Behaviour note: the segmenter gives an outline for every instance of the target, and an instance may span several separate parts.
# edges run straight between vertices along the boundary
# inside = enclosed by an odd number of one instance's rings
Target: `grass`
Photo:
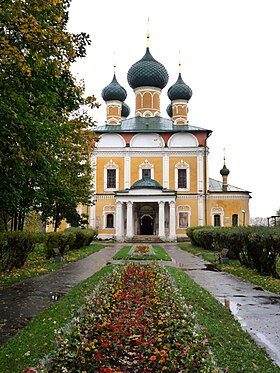
[[[0,348],[0,373],[13,373],[20,372],[24,369],[36,365],[39,357],[42,357],[50,352],[54,344],[55,336],[55,330],[64,325],[74,312],[84,301],[86,296],[90,294],[102,277],[112,271],[113,266],[108,265],[92,276],[70,290],[66,295],[62,297],[56,302],[52,303],[48,309],[36,317],[29,323],[27,327],[22,330],[13,338]]]
[[[276,367],[262,348],[257,346],[247,333],[242,330],[240,324],[234,319],[229,310],[212,297],[210,293],[200,287],[184,272],[173,267],[167,267],[186,300],[187,304],[193,306],[197,321],[207,328],[207,333],[211,349],[221,368],[228,368],[228,373],[250,372],[265,373],[275,373],[280,372],[280,368]],[[0,373],[18,373],[27,367],[34,366],[37,362],[38,357],[42,357],[50,352],[55,338],[55,330],[64,325],[83,302],[103,276],[111,272],[113,265],[108,265],[88,279],[73,288],[64,296],[50,306],[46,311],[39,315],[24,329],[0,349]]]
[[[175,280],[178,287],[185,298],[188,305],[192,305],[198,322],[207,328],[207,333],[211,349],[218,362],[218,365],[222,368],[228,368],[229,373],[249,372],[268,373],[275,373],[280,372],[280,368],[273,364],[271,360],[264,350],[256,344],[246,332],[242,330],[241,326],[233,317],[228,309],[210,295],[210,293],[200,287],[184,272],[174,267],[168,267],[169,272]]]
[[[229,263],[224,265],[216,264],[220,269],[252,283],[263,288],[264,289],[275,293],[280,295],[280,279],[276,279],[270,276],[263,276],[259,275],[257,271],[253,269],[246,268],[240,264],[238,260],[229,260]],[[199,256],[211,263],[215,263],[214,253],[213,251],[205,250],[199,247],[192,246],[191,244],[185,243],[181,243],[177,245],[183,250]],[[278,273],[280,273],[280,258],[278,257],[277,266]]]
[[[67,253],[60,264],[55,264],[53,258],[49,260],[45,259],[44,245],[41,244],[36,246],[34,251],[29,255],[27,260],[25,264],[22,268],[18,269],[14,269],[10,272],[0,272],[0,287],[7,286],[28,278],[42,275],[53,271],[66,265],[67,263],[77,261],[86,257],[102,249],[104,245],[100,243],[95,243],[88,246],[84,247],[79,250],[72,250]]]
[[[153,246],[154,251],[156,255],[128,255],[129,252],[131,248],[131,246],[125,246],[117,252],[113,258],[113,260],[156,260],[171,261],[171,259],[164,249],[158,246]]]

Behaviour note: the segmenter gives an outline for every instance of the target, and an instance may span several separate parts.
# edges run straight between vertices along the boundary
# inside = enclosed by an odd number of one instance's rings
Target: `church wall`
[[[118,188],[116,189],[124,189],[124,157],[98,157],[96,163],[96,193],[103,193],[104,191],[104,168],[112,161],[117,166],[118,172]]]
[[[105,198],[98,198],[95,205],[95,221],[96,227],[98,230],[99,234],[103,234],[114,235],[115,233],[115,228],[108,228],[105,227],[105,217],[106,213],[112,213],[114,216],[114,227],[115,227],[115,200],[114,195],[112,195]]]
[[[208,225],[214,225],[213,217],[214,213],[221,214],[221,225],[227,227],[232,226],[232,216],[236,213],[238,216],[238,226],[244,225],[248,225],[250,217],[249,214],[249,205],[248,200],[245,196],[241,196],[238,199],[238,196],[230,195],[222,197],[211,195],[207,201],[208,221],[207,221]]]
[[[139,178],[139,166],[144,163],[146,159],[147,159],[150,164],[154,166],[154,176],[153,178],[161,184],[163,184],[163,164],[162,157],[131,157],[131,172],[130,177],[131,181],[131,185],[136,182]]]
[[[197,193],[197,157],[189,157],[182,156],[178,157],[169,157],[169,188],[177,190],[177,186],[175,186],[175,173],[176,165],[182,160],[189,165],[190,188],[189,193]]]

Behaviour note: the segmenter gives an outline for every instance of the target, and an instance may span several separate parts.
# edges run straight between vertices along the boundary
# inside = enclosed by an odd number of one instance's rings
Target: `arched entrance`
[[[143,215],[140,219],[140,234],[143,235],[153,235],[154,225],[154,219],[149,215]]]

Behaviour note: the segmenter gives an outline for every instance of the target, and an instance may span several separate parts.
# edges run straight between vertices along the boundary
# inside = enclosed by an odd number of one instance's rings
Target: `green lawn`
[[[154,251],[156,255],[135,255],[133,256],[128,254],[131,248],[131,246],[125,246],[117,252],[113,258],[115,260],[156,260],[171,261],[171,259],[164,249],[158,246],[153,246]]]
[[[238,260],[229,260],[229,263],[224,265],[216,264],[222,270],[230,273],[241,278],[259,286],[266,290],[273,292],[280,295],[280,279],[276,279],[272,277],[268,276],[263,276],[259,275],[257,271],[253,269],[246,268],[243,266],[241,266]],[[187,243],[179,243],[178,246],[183,250],[202,257],[204,259],[212,263],[215,263],[214,253],[213,251],[205,250],[199,247],[193,246]],[[277,267],[279,274],[280,272],[280,258],[278,258]]]
[[[91,254],[100,250],[105,246],[100,243],[95,243],[85,247],[84,247],[79,250],[72,250],[67,253],[60,264],[55,264],[53,258],[49,260],[45,259],[44,245],[41,244],[36,246],[34,251],[30,254],[25,264],[22,268],[18,269],[14,269],[10,272],[0,272],[0,287],[10,285],[18,282],[27,278],[38,276],[51,272],[66,265],[67,263],[77,261],[86,257]]]

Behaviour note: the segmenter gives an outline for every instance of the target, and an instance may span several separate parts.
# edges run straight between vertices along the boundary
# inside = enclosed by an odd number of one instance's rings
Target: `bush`
[[[53,232],[47,233],[46,247],[45,252],[46,250],[46,259],[49,259],[57,254],[54,249],[58,250],[60,255],[63,256],[67,251],[72,246],[75,241],[76,237],[75,233],[70,231],[64,231],[62,232]]]
[[[215,250],[220,251],[225,248],[229,250],[228,257],[232,259],[238,259],[240,263],[248,268],[254,268],[262,275],[271,275],[276,278],[279,278],[276,267],[277,263],[277,258],[280,254],[280,227],[231,227],[227,228],[221,227],[193,227],[187,229],[187,234],[195,246],[199,246],[207,250]]]
[[[33,251],[36,244],[44,240],[44,234],[22,231],[16,231],[12,232],[4,232],[0,234],[0,271],[10,271],[14,268],[21,268],[24,264],[29,254]]]
[[[75,234],[75,240],[71,246],[71,249],[78,250],[81,248],[81,247],[90,245],[91,242],[95,239],[96,239],[98,233],[96,230],[92,229],[71,228],[68,228],[63,232],[71,232]]]

